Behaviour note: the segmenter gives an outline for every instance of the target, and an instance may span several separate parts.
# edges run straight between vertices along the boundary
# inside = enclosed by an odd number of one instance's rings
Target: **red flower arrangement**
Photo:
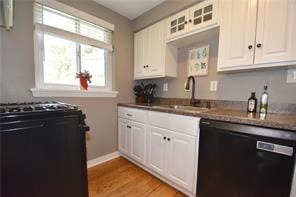
[[[79,78],[80,80],[80,86],[82,90],[87,90],[88,88],[88,82],[91,83],[92,74],[91,76],[89,72],[85,70],[86,71],[82,72],[76,74],[76,78]]]

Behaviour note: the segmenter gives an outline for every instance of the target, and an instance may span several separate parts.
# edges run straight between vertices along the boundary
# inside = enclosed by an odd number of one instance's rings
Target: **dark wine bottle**
[[[252,91],[251,96],[248,100],[247,107],[247,111],[251,113],[256,112],[257,106],[257,99],[255,95],[255,92],[253,92]]]

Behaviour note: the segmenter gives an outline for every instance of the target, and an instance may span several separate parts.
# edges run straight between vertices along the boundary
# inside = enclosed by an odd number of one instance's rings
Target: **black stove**
[[[3,115],[7,115],[25,113],[43,112],[62,111],[76,110],[78,109],[77,106],[59,102],[52,101],[54,102],[33,102],[13,103],[0,103],[0,114]]]
[[[0,158],[1,162],[0,169],[1,173],[0,180],[1,184],[0,197],[12,197],[29,196],[31,197],[44,196],[70,196],[88,197],[87,184],[87,175],[85,134],[89,129],[85,122],[86,116],[77,106],[59,102],[28,102],[24,103],[0,103],[0,137],[1,151]]]

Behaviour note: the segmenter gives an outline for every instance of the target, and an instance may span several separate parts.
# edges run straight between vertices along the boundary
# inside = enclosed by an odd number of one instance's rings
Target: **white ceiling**
[[[120,14],[132,20],[136,18],[156,6],[165,1],[166,0],[93,0],[96,2]]]

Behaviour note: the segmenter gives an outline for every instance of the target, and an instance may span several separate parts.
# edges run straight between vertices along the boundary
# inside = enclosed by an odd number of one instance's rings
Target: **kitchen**
[[[201,129],[210,130],[203,123],[217,124],[205,120],[249,126],[233,130],[229,125],[220,125],[219,129],[228,127],[229,133],[254,130],[258,133],[238,133],[248,136],[261,136],[259,142],[266,142],[287,147],[295,147],[294,133],[296,121],[296,85],[295,81],[296,49],[295,44],[296,16],[296,0],[274,1],[243,0],[236,3],[232,1],[142,1],[93,1],[89,0],[33,1],[14,0],[13,5],[13,26],[8,32],[2,27],[0,32],[1,86],[0,103],[12,103],[57,101],[77,106],[86,116],[85,121],[91,131],[85,132],[88,172],[88,184],[89,196],[115,196],[116,192],[122,196],[149,196],[149,192],[142,195],[139,191],[147,189],[145,184],[131,185],[132,180],[142,180],[119,174],[114,176],[114,182],[107,182],[109,174],[98,170],[103,169],[112,169],[107,165],[122,165],[135,166],[140,173],[159,180],[149,189],[165,188],[161,196],[171,196],[181,194],[196,196],[205,177],[199,177],[198,168],[204,166],[208,157],[198,156],[203,150],[208,154],[207,146],[201,146],[203,135]],[[62,75],[65,79],[70,76],[70,86],[55,89],[46,87],[38,80],[40,68],[36,58],[43,59],[42,44],[35,36],[38,31],[62,36],[64,40],[71,35],[71,40],[81,44],[81,49],[87,45],[96,46],[112,55],[110,64],[106,60],[105,87],[97,90],[94,85],[100,81],[90,65],[87,69],[93,77],[88,90],[80,90],[79,79],[75,78],[76,70],[70,75]],[[68,29],[71,23],[68,14],[101,27],[96,29],[81,22],[80,26],[85,26],[95,34],[103,28],[106,40],[81,39],[92,34],[85,34],[79,37]],[[201,73],[196,73],[189,68],[190,55],[205,49],[209,53],[205,55],[207,62]],[[146,98],[140,95],[142,102],[153,101],[152,104],[135,104],[134,86],[141,86],[156,84],[155,95]],[[285,185],[283,194],[279,195],[273,190],[275,196],[296,196],[295,187],[291,187],[292,180],[291,170],[282,170],[287,182],[275,181],[274,185]],[[40,15],[40,10],[67,18],[59,20],[56,24],[64,24],[65,28],[35,17]],[[234,190],[230,186],[228,194],[224,194],[216,188],[215,196],[266,196],[246,193],[245,188]],[[195,101],[199,101],[195,107],[190,106],[193,82],[189,80],[189,91],[184,91],[184,85],[189,75],[195,75]],[[257,104],[257,113],[247,113],[248,101],[252,92],[256,92]],[[261,96],[267,84],[268,102],[267,113],[260,113]],[[180,157],[168,158],[169,142],[178,142],[175,151]],[[255,151],[264,155],[269,153],[267,144],[255,144]],[[281,132],[288,137],[270,140],[267,134],[282,136]],[[295,160],[295,156],[272,153],[272,155]],[[182,146],[188,138],[191,143],[189,147]],[[115,188],[109,186],[116,183],[116,177],[120,181]],[[104,187],[111,187],[112,194],[105,191]],[[246,173],[250,163],[242,166]],[[212,145],[219,136],[213,136],[211,141]],[[126,194],[123,188],[128,187],[130,182],[130,189]],[[265,191],[263,185],[267,183],[262,181],[261,193]],[[198,196],[213,196],[213,194],[205,193]],[[247,146],[236,148],[242,151],[249,146]],[[175,169],[174,174],[169,174],[169,169]],[[214,180],[207,179],[209,187]],[[221,183],[226,189],[228,181]],[[37,9],[36,3],[45,7]],[[172,136],[182,136],[183,141]],[[229,171],[214,171],[221,174]],[[80,57],[82,63],[86,53]],[[199,13],[200,8],[208,11]],[[0,116],[10,115],[7,111]],[[156,142],[152,147],[148,142]],[[165,165],[162,172],[160,164]],[[279,175],[270,173],[270,177]],[[60,34],[66,30],[68,34]],[[85,60],[89,65],[92,61]],[[239,158],[233,157],[233,162]],[[202,23],[204,17],[208,19]],[[276,188],[269,185],[269,189]],[[76,67],[76,63],[70,62]],[[251,185],[251,181],[246,182]]]

